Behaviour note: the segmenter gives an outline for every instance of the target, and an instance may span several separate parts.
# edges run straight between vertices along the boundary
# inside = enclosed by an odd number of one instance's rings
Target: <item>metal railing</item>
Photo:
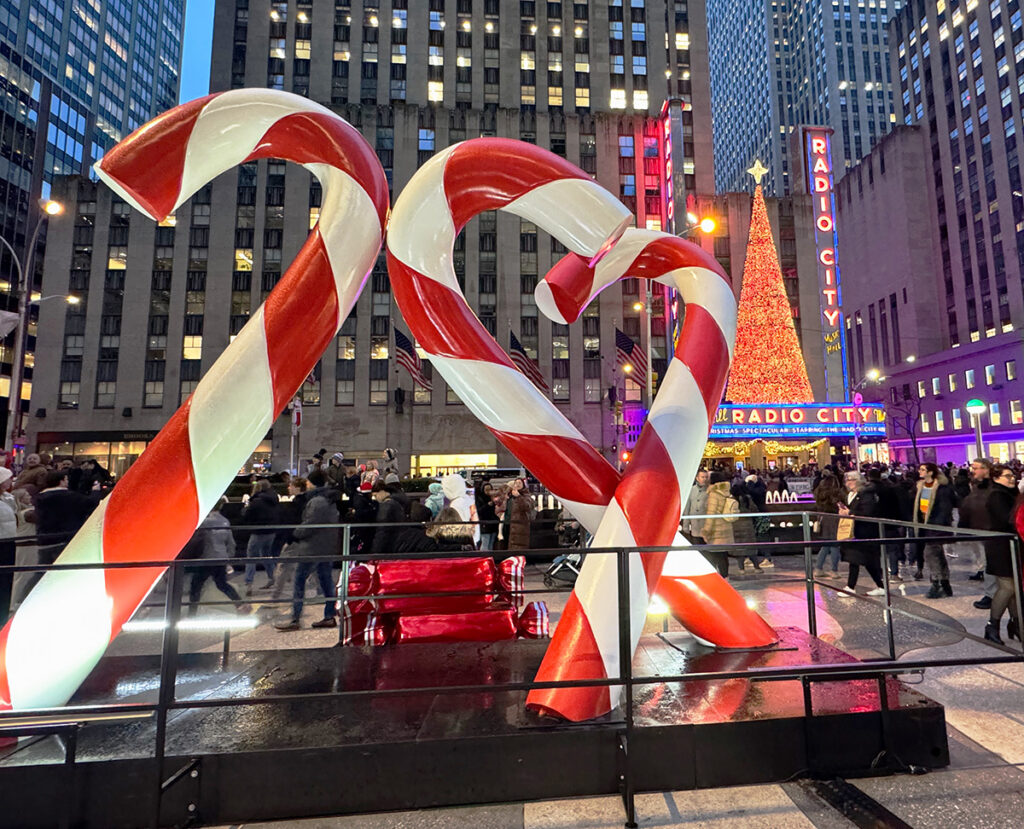
[[[818,616],[815,589],[838,591],[839,585],[814,579],[813,550],[824,545],[878,545],[885,592],[882,602],[858,594],[857,600],[882,606],[888,646],[887,657],[860,661],[720,671],[690,671],[652,676],[634,674],[631,643],[630,588],[631,553],[670,552],[671,547],[585,549],[586,555],[615,555],[617,564],[617,605],[620,658],[618,675],[603,679],[463,685],[439,685],[367,690],[344,690],[190,699],[178,699],[176,688],[179,667],[183,582],[191,568],[237,566],[282,562],[278,556],[88,564],[2,566],[0,572],[102,570],[167,567],[157,699],[152,703],[72,704],[58,708],[0,712],[0,734],[53,733],[68,722],[77,727],[114,718],[155,717],[154,744],[155,773],[151,825],[161,826],[161,804],[165,791],[193,767],[188,763],[166,776],[168,715],[176,711],[366,697],[397,697],[428,694],[443,695],[501,691],[526,692],[535,689],[620,686],[623,690],[622,719],[578,727],[615,730],[627,759],[621,787],[628,826],[634,822],[633,784],[629,769],[627,745],[635,726],[634,688],[645,685],[746,679],[754,682],[789,680],[803,683],[805,716],[812,716],[809,682],[870,679],[878,683],[883,733],[888,727],[887,677],[923,671],[927,668],[1024,662],[1024,648],[997,645],[960,628],[947,628],[958,636],[988,647],[988,655],[954,658],[897,659],[893,618],[899,615],[939,627],[947,627],[914,611],[911,607],[893,605],[885,545],[949,544],[967,540],[1007,539],[1010,544],[1017,618],[1022,619],[1020,542],[1015,535],[928,526],[930,532],[948,529],[947,534],[896,538],[885,535],[885,526],[916,530],[918,526],[904,522],[856,517],[879,527],[879,537],[842,540],[815,538],[811,524],[824,513],[794,512],[740,513],[741,518],[797,519],[804,566],[803,576],[773,573],[769,584],[803,583],[806,595],[808,633],[817,636]],[[352,531],[384,525],[356,524],[302,525],[307,529],[331,529],[340,531],[339,550],[337,554],[295,557],[291,561],[329,562],[342,565],[335,598],[341,608],[347,600],[369,598],[348,594],[349,567],[361,561],[422,560],[441,558],[473,558],[489,552],[476,550],[421,553],[353,552]],[[743,544],[695,545],[696,549],[726,550],[736,556],[768,551],[784,554],[794,548],[794,540],[760,540]],[[477,595],[457,592],[373,594],[372,600]],[[253,532],[275,532],[293,529],[294,524],[231,528]],[[538,556],[565,553],[567,547],[544,550],[516,551]],[[522,595],[551,594],[558,588],[526,588]],[[248,603],[244,596],[240,601],[201,602],[205,607]],[[292,604],[292,596],[276,600],[259,599],[260,604]],[[144,612],[161,606],[149,601],[139,609]],[[228,658],[229,635],[225,637],[224,659]],[[690,520],[722,516],[686,516]]]

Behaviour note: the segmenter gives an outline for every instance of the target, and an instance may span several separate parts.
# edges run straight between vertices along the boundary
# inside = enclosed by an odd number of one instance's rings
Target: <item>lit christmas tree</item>
[[[754,197],[738,313],[737,335],[733,361],[725,398],[733,403],[806,403],[814,400],[795,328],[772,235],[760,182],[765,171],[758,161],[750,171],[757,181]]]

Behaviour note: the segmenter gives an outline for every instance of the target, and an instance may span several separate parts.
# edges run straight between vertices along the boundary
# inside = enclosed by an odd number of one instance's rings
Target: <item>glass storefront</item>
[[[71,459],[76,465],[88,459],[95,460],[99,465],[108,470],[115,479],[119,479],[140,456],[149,444],[148,440],[101,441],[90,440],[84,441],[39,442],[37,451],[49,453],[55,462],[62,459]],[[270,441],[263,441],[240,470],[238,474],[263,473],[270,470],[271,448]]]
[[[497,454],[480,453],[476,454],[412,455],[411,460],[411,472],[413,477],[428,476],[439,476],[468,469],[493,468],[497,466]]]

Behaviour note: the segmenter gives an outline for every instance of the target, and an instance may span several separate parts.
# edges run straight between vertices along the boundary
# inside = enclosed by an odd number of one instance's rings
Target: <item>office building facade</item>
[[[459,141],[489,134],[529,141],[564,156],[593,175],[633,210],[641,227],[666,228],[663,103],[676,102],[683,160],[676,167],[681,193],[713,190],[709,92],[703,31],[704,11],[701,2],[404,2],[253,2],[229,0],[216,6],[211,89],[264,86],[302,94],[325,104],[355,125],[378,153],[395,195],[433,153]],[[121,471],[161,427],[274,286],[319,214],[320,193],[307,170],[263,160],[221,176],[179,209],[174,220],[158,227],[88,180],[65,179],[62,192],[75,207],[53,224],[46,265],[46,291],[77,290],[85,299],[77,308],[44,308],[40,335],[48,347],[45,379],[35,384],[30,431],[39,447],[74,456],[96,455]],[[322,447],[358,458],[377,458],[386,446],[397,449],[406,469],[424,472],[480,464],[516,464],[435,374],[432,392],[416,387],[394,360],[392,327],[408,331],[393,300],[381,256],[351,317],[304,386],[299,453],[307,457]],[[611,288],[570,328],[539,317],[532,293],[537,282],[565,250],[536,226],[511,215],[488,213],[471,222],[456,244],[454,265],[471,307],[505,349],[512,331],[541,368],[555,402],[594,444],[611,456],[620,439],[607,391],[616,385],[629,404],[640,405],[641,389],[616,371],[615,329],[645,346],[643,315],[632,308],[643,292],[636,279]],[[281,417],[253,461],[279,470],[289,463],[290,421]],[[663,300],[656,295],[651,344],[655,372],[665,365],[667,335]],[[395,403],[397,389],[405,392],[401,413]],[[125,268],[110,267],[123,251]]]
[[[878,0],[872,3],[826,2],[822,0],[757,0],[751,3],[738,3],[733,0],[707,0],[707,12],[714,129],[716,186],[720,193],[744,188],[745,171],[759,158],[769,170],[764,183],[766,195],[792,194],[800,156],[792,151],[791,136],[807,123],[832,128],[834,134],[832,151],[837,171],[853,166],[892,126],[894,109],[887,45],[886,20],[900,9],[903,0]]]
[[[26,261],[26,250],[39,218],[38,199],[50,197],[53,180],[67,174],[87,175],[90,165],[133,129],[177,102],[185,0],[85,0],[65,3],[3,3],[0,7],[0,86],[3,90],[0,120],[0,234],[12,247],[0,249],[0,310],[17,311],[18,264]],[[10,334],[0,346],[0,396],[6,419],[14,335]],[[26,382],[21,395],[26,402],[30,397],[35,345],[35,307],[27,345]],[[38,285],[46,232],[42,232],[32,259],[33,285]]]

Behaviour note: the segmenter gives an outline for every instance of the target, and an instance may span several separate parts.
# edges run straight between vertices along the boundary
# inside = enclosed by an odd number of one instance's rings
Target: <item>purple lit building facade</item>
[[[966,408],[968,400],[977,399],[986,404],[987,412],[981,415],[983,454],[997,462],[1024,457],[1024,386],[1019,375],[1024,369],[1021,332],[1010,332],[903,364],[883,381],[888,417],[888,448],[891,459],[907,462],[921,461],[967,463],[977,455],[973,421]]]

